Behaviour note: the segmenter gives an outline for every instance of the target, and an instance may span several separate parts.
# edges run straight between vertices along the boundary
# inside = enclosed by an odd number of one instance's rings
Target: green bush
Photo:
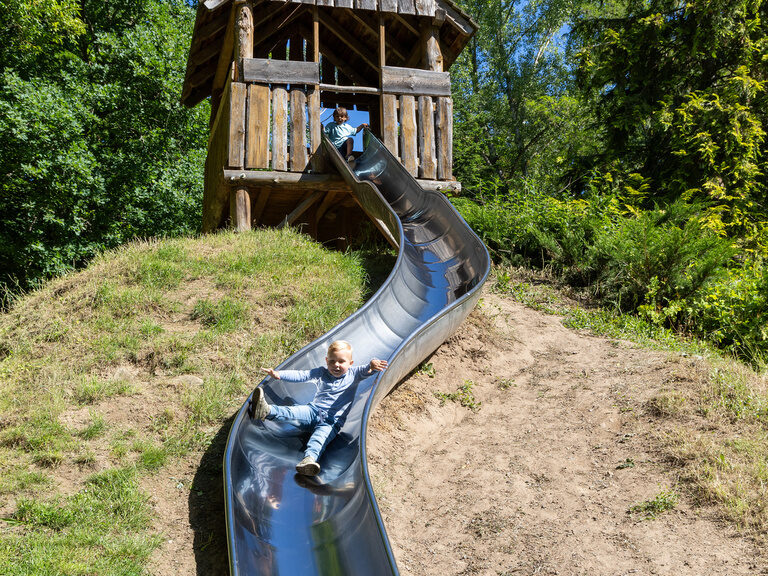
[[[540,268],[548,266],[565,275],[576,284],[584,281],[583,256],[585,249],[591,242],[596,230],[603,226],[606,216],[606,207],[601,201],[591,202],[570,199],[563,200],[530,190],[515,192],[508,196],[503,196],[492,190],[490,194],[476,200],[465,198],[454,198],[453,203],[468,223],[483,240],[488,247],[496,262],[517,265],[525,265]]]
[[[699,292],[686,311],[689,324],[694,332],[712,341],[721,347],[727,349],[757,365],[764,364],[768,358],[768,267],[761,259],[750,259],[739,266],[720,270]]]
[[[647,310],[666,310],[666,318],[674,318],[675,308],[688,299],[696,296],[699,289],[716,270],[727,263],[733,255],[732,243],[707,230],[700,220],[698,207],[681,202],[676,202],[669,206],[641,212],[636,216],[615,218],[611,225],[601,229],[587,255],[588,265],[593,271],[595,292],[604,301],[624,311],[634,311],[645,305]]]
[[[497,263],[547,268],[571,285],[587,287],[601,302],[625,313],[637,313],[654,325],[694,334],[756,365],[765,363],[768,353],[768,268],[758,256],[737,257],[733,242],[711,231],[704,207],[682,201],[649,210],[633,209],[627,201],[611,194],[594,194],[588,199],[560,199],[530,191],[501,195],[495,186],[489,186],[478,199],[456,198],[452,202],[487,245]]]

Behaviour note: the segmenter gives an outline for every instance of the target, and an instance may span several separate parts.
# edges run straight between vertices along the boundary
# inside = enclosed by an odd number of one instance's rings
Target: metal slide
[[[334,575],[371,576],[399,574],[368,477],[365,440],[368,416],[379,401],[459,327],[476,303],[491,266],[486,248],[441,193],[425,191],[377,139],[367,133],[368,145],[353,171],[324,137],[326,149],[363,208],[386,236],[400,247],[394,270],[375,295],[357,312],[282,363],[279,369],[306,369],[323,365],[328,343],[341,338],[353,344],[355,364],[365,364],[373,357],[389,360],[389,368],[361,382],[343,427],[319,460],[323,470],[314,479],[295,474],[295,464],[302,458],[306,432],[288,423],[272,421],[252,422],[246,413],[247,401],[232,424],[224,458],[226,520],[231,576],[273,575],[288,576]],[[314,395],[314,384],[286,384],[268,377],[261,383],[268,402],[279,404],[308,403]]]

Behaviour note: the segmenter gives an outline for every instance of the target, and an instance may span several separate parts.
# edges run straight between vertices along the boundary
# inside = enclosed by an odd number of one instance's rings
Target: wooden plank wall
[[[401,95],[384,94],[382,98],[384,122],[382,129],[382,142],[414,177],[433,180],[453,180],[452,167],[452,99],[448,97],[440,97]]]
[[[315,171],[321,171],[323,164],[321,153],[321,136],[319,88],[311,86],[306,91],[298,85],[289,89],[284,85],[249,84],[233,82],[220,109],[226,112],[226,118],[220,119],[213,137],[218,145],[223,133],[224,158],[219,168],[227,167],[238,169],[269,169],[281,171],[305,172],[311,165]],[[311,137],[307,143],[307,128]],[[209,156],[214,151],[210,147]]]

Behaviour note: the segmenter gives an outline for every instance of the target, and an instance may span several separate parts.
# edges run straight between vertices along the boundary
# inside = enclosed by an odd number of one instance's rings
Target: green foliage
[[[768,4],[758,0],[704,0],[699,2],[668,0],[632,1],[607,5],[608,9],[583,16],[574,28],[573,43],[580,44],[578,78],[586,96],[595,102],[595,112],[606,134],[603,149],[589,156],[585,165],[595,167],[600,178],[607,176],[618,184],[634,172],[648,181],[651,193],[640,206],[646,208],[680,199],[706,202],[709,213],[708,223],[716,232],[756,239],[765,227],[766,215],[766,75]]]
[[[593,147],[593,135],[586,129],[592,113],[574,96],[569,62],[566,57],[563,28],[580,2],[572,0],[537,0],[521,3],[504,0],[491,0],[482,2],[461,2],[462,6],[478,24],[479,30],[451,69],[452,89],[454,100],[454,143],[455,171],[469,195],[475,195],[486,182],[496,181],[503,190],[528,186],[560,187],[560,177],[569,163],[569,154],[582,154]]]
[[[605,216],[601,213],[604,209],[596,203],[568,200],[560,200],[549,195],[532,191],[511,190],[507,196],[494,191],[476,200],[465,198],[456,198],[452,201],[462,215],[483,240],[497,261],[541,267],[546,264],[575,275],[580,273],[578,267],[582,261],[584,248]]]
[[[674,307],[683,306],[682,302],[694,296],[714,271],[725,264],[733,254],[730,243],[705,229],[699,219],[696,207],[677,202],[664,209],[645,210],[637,217],[617,218],[601,230],[590,249],[589,264],[595,275],[594,288],[604,300],[622,310],[635,311],[646,302],[652,303],[645,308],[648,314],[663,311],[666,318],[675,318]]]
[[[761,259],[748,259],[739,265],[718,270],[718,274],[707,283],[684,313],[688,324],[694,332],[710,339],[720,346],[732,351],[737,355],[748,359],[758,366],[768,359],[768,268]]]
[[[765,319],[768,312],[768,272],[759,257],[738,253],[733,241],[715,234],[707,222],[707,212],[698,206],[676,201],[665,208],[637,209],[627,196],[593,196],[588,200],[561,200],[545,195],[511,193],[507,197],[497,194],[475,200],[456,198],[452,200],[467,221],[485,241],[497,262],[545,268],[572,285],[586,287],[606,305],[617,310],[639,314],[647,337],[668,340],[667,329],[679,330],[707,340],[759,366],[768,358],[768,338]],[[502,270],[496,276],[495,290],[513,294],[530,305],[547,312],[559,306],[540,294],[533,297]],[[583,312],[567,321],[575,327],[590,327],[605,333],[620,335],[623,330],[614,320]],[[645,183],[630,177],[638,195],[647,193]],[[630,323],[634,320],[627,316],[621,322]],[[640,329],[626,326],[630,332]]]
[[[471,380],[465,380],[463,384],[453,393],[448,393],[434,392],[435,397],[439,399],[441,406],[445,404],[446,401],[457,402],[462,406],[468,408],[473,412],[479,412],[482,403],[475,398],[473,390],[474,384]]]
[[[639,514],[643,516],[647,519],[653,519],[662,513],[674,509],[677,505],[679,498],[678,494],[673,489],[662,491],[652,499],[630,507],[629,512]]]
[[[0,73],[0,169],[4,175],[0,190],[0,287],[23,288],[89,261],[97,253],[133,238],[194,232],[198,228],[207,127],[207,105],[188,111],[177,102],[195,13],[183,1],[104,4],[96,1],[83,2],[14,0],[0,18],[9,19],[11,45],[3,45]]]

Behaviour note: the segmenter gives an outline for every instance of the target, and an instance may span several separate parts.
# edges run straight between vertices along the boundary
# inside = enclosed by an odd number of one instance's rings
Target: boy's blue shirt
[[[338,148],[350,137],[354,137],[357,132],[356,128],[345,122],[346,123],[339,124],[335,122],[330,122],[325,127],[325,132],[335,147]]]
[[[309,370],[281,370],[277,372],[281,380],[288,382],[307,382],[311,381],[316,385],[317,390],[313,399],[310,403],[326,413],[329,420],[335,420],[337,415],[341,416],[354,398],[355,384],[371,375],[370,363],[363,366],[351,366],[346,374],[338,378],[333,376],[326,367],[319,367]]]

